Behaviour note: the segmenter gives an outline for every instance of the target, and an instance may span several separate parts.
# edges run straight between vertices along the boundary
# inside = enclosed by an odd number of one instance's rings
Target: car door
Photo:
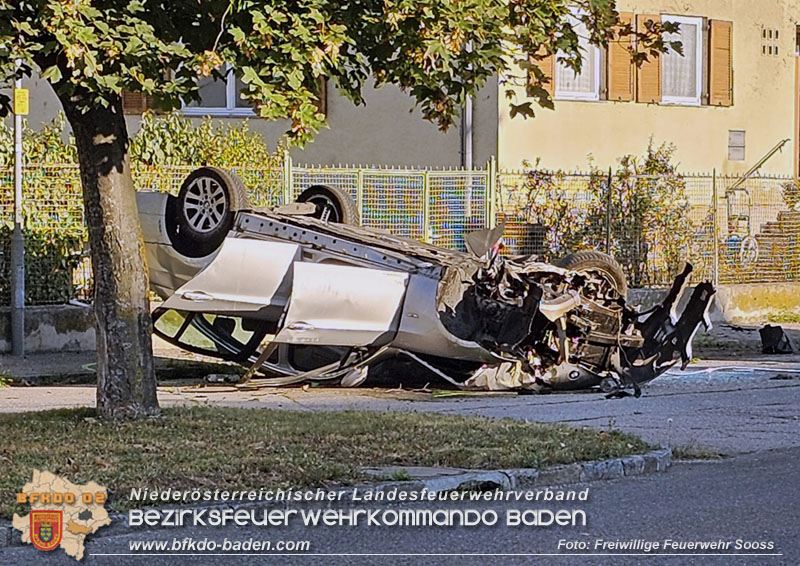
[[[408,273],[402,272],[324,263],[295,263],[293,271],[291,295],[284,322],[274,341],[291,344],[345,346],[381,345],[388,342],[396,334],[409,277]]]
[[[163,308],[181,311],[228,314],[256,318],[278,319],[284,310],[290,294],[293,267],[301,256],[301,248],[298,244],[242,238],[226,238],[217,255],[210,264],[182,286],[164,302]]]

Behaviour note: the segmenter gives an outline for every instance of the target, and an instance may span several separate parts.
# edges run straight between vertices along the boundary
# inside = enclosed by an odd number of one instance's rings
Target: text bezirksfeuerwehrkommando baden
[[[231,503],[248,502],[285,503],[341,502],[342,507],[324,509],[257,508],[239,509],[210,507],[167,509],[135,509],[128,512],[128,522],[130,526],[180,527],[185,526],[246,526],[277,527],[299,522],[306,526],[490,526],[498,524],[509,526],[586,526],[586,513],[581,509],[517,508],[499,510],[471,508],[444,509],[438,508],[344,508],[346,504],[378,503],[493,502],[550,502],[587,501],[589,488],[578,491],[547,488],[527,491],[505,490],[481,491],[432,491],[425,488],[416,490],[403,488],[377,489],[352,488],[340,490],[311,489],[297,490],[292,489],[231,491],[227,490],[184,490],[139,488],[131,490],[130,500],[145,503],[173,503],[212,502]]]
[[[400,508],[356,509],[282,509],[180,508],[167,509],[129,510],[128,515],[128,526],[169,527],[224,527],[229,525],[243,527],[285,527],[299,523],[306,527],[326,526],[331,527],[355,527],[360,525],[378,527],[413,527],[424,526],[467,527],[504,525],[510,527],[586,526],[586,513],[580,509],[465,509]]]

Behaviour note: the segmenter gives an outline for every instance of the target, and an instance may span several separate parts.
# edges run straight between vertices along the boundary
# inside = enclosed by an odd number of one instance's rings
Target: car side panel
[[[397,329],[399,316],[406,293],[406,286],[409,274],[402,272],[323,263],[295,263],[294,270],[291,297],[283,326],[274,341],[289,344],[359,346],[382,343],[391,338]]]
[[[437,308],[437,296],[439,281],[426,276],[413,274],[410,279],[409,286],[398,333],[393,342],[393,346],[402,349],[442,357],[496,363],[499,359],[475,342],[460,339],[452,334],[442,325]]]
[[[275,314],[283,311],[289,296],[293,267],[301,255],[301,247],[296,244],[241,238],[226,238],[213,261],[193,278],[184,284],[164,303],[164,307],[184,311],[234,314],[242,316],[274,318]]]

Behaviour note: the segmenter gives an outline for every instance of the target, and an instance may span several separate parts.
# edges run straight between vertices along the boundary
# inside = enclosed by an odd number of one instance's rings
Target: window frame
[[[236,75],[231,64],[226,62],[225,75],[226,85],[226,107],[220,107],[189,106],[183,103],[181,111],[184,115],[191,116],[207,116],[230,117],[253,117],[258,116],[252,107],[236,107]]]
[[[666,65],[666,59],[662,57],[661,68],[661,104],[668,105],[699,106],[703,106],[703,94],[704,76],[706,72],[704,65],[704,53],[705,49],[704,38],[704,29],[705,19],[700,16],[680,16],[661,14],[661,22],[671,22],[696,26],[696,54],[694,63],[696,68],[695,79],[695,87],[697,95],[693,97],[678,96],[666,94],[664,88],[665,82],[664,78]]]
[[[564,54],[560,51],[556,54],[553,66],[553,100],[560,100],[585,101],[600,101],[603,88],[604,77],[601,75],[602,65],[602,50],[599,46],[589,43],[589,50],[595,54],[591,61],[587,57],[583,57],[582,66],[582,70],[586,68],[587,63],[591,64],[594,70],[595,82],[595,88],[593,92],[588,92],[584,93],[580,92],[560,91],[558,78],[560,61],[559,56]]]

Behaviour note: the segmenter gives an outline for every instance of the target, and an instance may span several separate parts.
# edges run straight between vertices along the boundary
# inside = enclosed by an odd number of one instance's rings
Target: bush
[[[67,121],[60,111],[53,120],[43,125],[38,131],[31,129],[28,125],[27,120],[23,120],[23,152],[25,163],[48,164],[72,164],[77,163],[77,153],[74,143],[74,139],[67,129]],[[13,126],[0,119],[0,167],[12,167],[14,160],[14,137]]]
[[[216,123],[210,118],[204,118],[199,124],[179,113],[156,115],[149,111],[143,114],[139,129],[131,139],[130,156],[132,164],[147,166],[190,166],[211,165],[230,168],[256,168],[261,170],[281,167],[284,147],[280,143],[274,152],[270,152],[262,136],[250,131],[248,121],[244,120],[235,125]],[[53,120],[45,124],[38,130],[33,130],[23,120],[23,151],[25,163],[36,164],[77,164],[77,153],[72,135],[63,113],[59,112]],[[14,142],[13,127],[5,121],[0,121],[0,167],[12,167],[14,158]]]
[[[664,144],[655,149],[651,144],[643,161],[628,155],[620,159],[620,166],[612,176],[611,189],[610,231],[611,235],[610,250],[626,271],[631,286],[639,287],[671,280],[680,270],[689,247],[692,231],[689,222],[689,204],[686,196],[685,183],[671,162],[676,147]],[[598,246],[600,242],[605,243],[608,174],[594,168],[590,184],[593,205],[587,221],[587,240]]]
[[[578,249],[585,247],[585,234],[582,228],[585,224],[588,211],[578,204],[575,191],[567,185],[565,172],[552,172],[533,168],[527,173],[523,187],[524,195],[523,200],[526,204],[525,216],[528,223],[542,226],[544,230],[543,250],[545,259],[552,260],[562,257]],[[526,168],[531,168],[531,163],[525,162]],[[538,162],[534,165],[538,168]]]
[[[147,166],[189,166],[210,165],[228,168],[255,168],[259,169],[280,168],[282,161],[282,153],[278,151],[271,153],[261,135],[250,131],[248,120],[243,120],[237,126],[217,124],[210,118],[205,118],[198,124],[178,113],[173,113],[163,116],[157,116],[151,112],[146,112],[142,117],[140,128],[131,141],[130,153],[131,161],[137,164]]]
[[[663,283],[676,275],[688,250],[692,233],[688,218],[689,204],[686,198],[685,185],[672,162],[675,146],[664,144],[654,149],[651,143],[643,159],[629,154],[619,159],[619,166],[611,175],[609,188],[609,173],[591,165],[588,179],[567,179],[566,173],[532,170],[527,173],[523,189],[526,193],[524,214],[528,222],[544,224],[545,229],[546,259],[554,259],[583,248],[605,249],[607,224],[610,229],[609,249],[626,271],[631,286],[642,286]]]
[[[57,232],[51,229],[34,228],[24,230],[25,246],[25,304],[54,304],[65,303],[76,297],[77,286],[72,276],[83,259],[87,240],[83,234]],[[11,262],[11,242],[12,228],[0,225],[0,304],[10,304],[11,294],[10,276]]]

